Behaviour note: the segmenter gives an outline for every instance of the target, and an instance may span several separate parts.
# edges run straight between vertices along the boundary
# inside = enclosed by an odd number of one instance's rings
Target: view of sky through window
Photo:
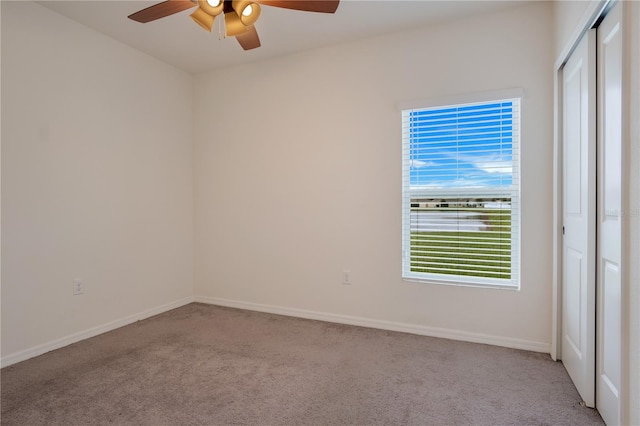
[[[459,188],[504,188],[512,185],[513,102],[504,101],[439,108],[432,108],[412,111],[409,116],[410,132],[410,186],[417,187],[450,189]]]

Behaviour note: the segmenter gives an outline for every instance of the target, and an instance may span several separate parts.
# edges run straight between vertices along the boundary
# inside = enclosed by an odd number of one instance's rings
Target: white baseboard
[[[512,348],[544,353],[550,353],[550,343],[532,341],[449,329],[365,318],[291,308],[224,299],[196,295],[193,301],[203,303],[269,313],[308,319],[380,329],[433,337]]]
[[[50,351],[61,348],[85,339],[93,337],[150,317],[188,304],[194,302],[194,298],[190,296],[159,306],[95,327],[42,344],[4,357],[0,358],[0,366],[4,367],[38,356]]]
[[[485,344],[545,353],[550,353],[550,343],[530,341],[463,331],[373,319],[292,308],[201,296],[189,297],[184,298],[83,331],[54,340],[1,358],[0,366],[5,367],[101,334],[176,308],[195,302],[203,303],[282,315],[336,323],[366,327],[469,342]]]

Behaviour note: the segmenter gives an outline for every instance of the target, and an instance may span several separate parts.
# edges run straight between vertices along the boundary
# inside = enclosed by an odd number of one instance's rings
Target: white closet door
[[[595,30],[590,30],[583,38],[563,68],[563,218],[562,315],[562,361],[586,405],[590,407],[595,407],[595,309],[596,305],[595,274],[596,249],[595,245],[596,141],[596,95],[596,85]]]
[[[621,305],[622,203],[622,53],[621,4],[617,2],[609,12],[598,28],[597,44],[598,58],[598,205],[597,301],[598,332],[596,382],[597,408],[606,423],[610,425],[620,425],[621,342]]]

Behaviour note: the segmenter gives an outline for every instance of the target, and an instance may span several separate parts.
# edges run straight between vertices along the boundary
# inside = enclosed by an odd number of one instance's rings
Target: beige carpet
[[[200,304],[192,304],[1,370],[1,424],[6,425],[216,425],[228,424],[283,425],[576,425],[603,424],[597,412],[579,405],[580,399],[561,363],[553,362],[548,355],[496,347],[293,318]]]

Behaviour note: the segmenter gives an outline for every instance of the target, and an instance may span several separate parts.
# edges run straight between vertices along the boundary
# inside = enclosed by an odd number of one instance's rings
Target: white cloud
[[[451,158],[455,158],[460,161],[468,163],[480,171],[490,174],[501,174],[512,175],[512,160],[510,155],[487,155],[489,156],[462,154],[451,155]]]
[[[416,159],[412,159],[411,162],[411,168],[419,168],[432,167],[436,165],[436,163],[429,161],[424,161]]]
[[[448,180],[432,181],[427,184],[416,185],[412,185],[412,188],[417,189],[426,189],[430,190],[437,189],[453,189],[457,188],[472,189],[479,189],[486,188],[492,186],[492,182],[490,180],[476,179],[470,179],[462,177],[457,179]]]
[[[477,161],[472,163],[475,167],[482,171],[486,173],[495,174],[512,174],[512,165],[511,161],[506,161]]]
[[[445,155],[453,160],[469,164],[482,172],[490,174],[494,174],[509,175],[513,173],[513,169],[510,155],[502,155],[498,154],[492,155],[475,155],[468,153],[459,153],[448,152]]]

